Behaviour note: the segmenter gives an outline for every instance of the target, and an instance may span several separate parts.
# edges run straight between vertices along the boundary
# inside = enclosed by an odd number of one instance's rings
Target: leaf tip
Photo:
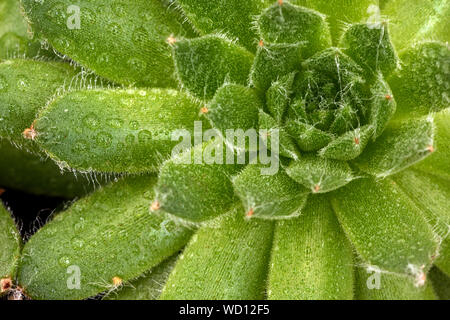
[[[154,201],[151,205],[150,209],[154,212],[154,211],[158,211],[161,207],[161,203],[160,205],[159,201]]]

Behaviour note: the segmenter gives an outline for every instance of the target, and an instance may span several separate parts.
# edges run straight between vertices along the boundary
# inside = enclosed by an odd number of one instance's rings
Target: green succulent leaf
[[[9,212],[0,201],[0,272],[1,283],[0,294],[9,288],[4,288],[7,284],[3,282],[8,279],[12,280],[16,274],[17,268],[17,263],[20,257],[21,249],[21,238],[14,221]]]
[[[161,299],[165,300],[192,299],[196,300],[211,299],[215,300],[228,299],[263,299],[265,294],[265,281],[267,273],[267,262],[269,258],[273,231],[273,223],[266,221],[256,220],[246,221],[240,206],[221,217],[215,220],[209,225],[202,228],[195,234],[179,259],[163,290]]]
[[[198,145],[182,154],[165,162],[160,169],[159,178],[156,188],[158,207],[175,216],[191,222],[203,222],[225,213],[229,210],[232,204],[236,202],[230,177],[240,170],[241,166],[237,164],[227,164],[226,159],[228,150],[221,139],[216,139]],[[234,152],[232,157],[234,163]]]
[[[108,294],[103,300],[158,300],[161,294],[163,287],[174,267],[179,255],[175,255],[156,266],[138,278],[131,281],[120,288],[119,289]]]
[[[302,43],[284,44],[266,44],[261,42],[256,54],[251,71],[250,78],[250,83],[262,92],[266,92],[269,89],[273,82],[278,81],[280,78],[300,69],[302,58]]]
[[[294,44],[299,42],[303,44],[302,49],[302,54],[304,58],[308,58],[315,53],[331,46],[331,38],[328,26],[325,20],[325,16],[313,10],[291,4],[288,2],[281,1],[264,10],[257,20],[257,28],[260,36],[263,41],[269,43],[287,43]]]
[[[400,188],[387,179],[380,181],[369,178],[367,179],[360,179],[336,191],[331,195],[334,210],[346,234],[365,264],[383,271],[409,275],[413,277],[417,285],[421,284],[424,274],[432,262],[432,258],[436,255],[439,245],[436,235],[423,216],[421,211],[412,200],[407,197]]]
[[[363,171],[379,178],[383,178],[396,173],[422,160],[428,156],[433,152],[435,147],[434,136],[435,128],[432,116],[427,118],[415,119],[387,128],[381,137],[364,152],[360,157],[355,160],[356,165]]]
[[[54,219],[37,232],[25,245],[19,267],[18,282],[27,294],[36,299],[83,299],[115,288],[125,282],[133,279],[160,263],[181,249],[189,241],[192,231],[176,224],[165,215],[149,214],[148,205],[153,197],[152,188],[156,179],[150,176],[142,176],[125,179],[102,189],[75,203],[66,211],[57,215]]]
[[[287,173],[291,178],[309,189],[314,193],[326,193],[332,191],[341,187],[356,179],[350,167],[346,162],[322,158],[309,154],[303,156],[298,160],[292,162],[286,170]]]
[[[302,6],[314,9],[328,16],[326,20],[330,27],[332,37],[334,45],[338,44],[346,25],[350,23],[367,22],[378,22],[379,18],[378,0],[293,0],[292,3]]]
[[[415,286],[408,277],[396,274],[382,273],[376,270],[369,268],[362,268],[360,267],[355,270],[356,278],[355,295],[358,300],[437,300],[430,282],[420,287]]]
[[[441,300],[450,300],[450,277],[437,268],[435,267],[430,270],[429,276],[432,281],[433,287],[436,294]]]
[[[447,0],[397,0],[393,1],[389,0],[382,8],[381,13],[389,19],[391,23],[390,27],[393,41],[397,49],[403,49],[418,41],[430,40],[446,42],[450,41],[450,36],[448,31],[450,28],[450,22],[448,18],[450,14],[450,2]]]
[[[333,140],[333,136],[328,133],[318,129],[311,125],[303,122],[300,120],[288,120],[286,123],[286,130],[297,144],[301,150],[306,151],[316,151],[326,146]]]
[[[450,208],[450,181],[448,181],[432,175],[409,169],[392,176],[392,179],[416,204],[422,211],[428,222],[433,228],[434,232],[444,239],[448,236],[450,232],[449,228],[450,224],[450,211],[447,209]]]
[[[174,87],[176,84],[170,46],[167,39],[172,36],[189,36],[193,34],[187,25],[182,23],[183,17],[166,5],[163,1],[155,0],[138,0],[126,3],[117,1],[99,0],[94,3],[87,0],[81,0],[77,2],[77,10],[71,0],[47,1],[21,0],[27,17],[37,38],[47,40],[55,49],[106,78],[122,84],[154,87]],[[79,25],[75,17],[77,11],[79,15]]]
[[[324,158],[345,161],[353,160],[362,154],[374,133],[374,127],[369,125],[364,126],[348,132],[332,141],[325,147],[319,151],[319,155]]]
[[[278,124],[276,120],[266,113],[260,109],[258,119],[259,117],[259,126],[260,130],[266,130],[266,132],[260,134],[260,138],[265,145],[269,151],[272,147],[272,141],[276,131],[278,134],[278,151],[279,155],[296,160],[299,158],[299,153],[296,145],[294,141],[290,135],[286,131],[283,127]]]
[[[274,233],[274,238],[269,275],[268,294],[268,299],[310,299],[314,300],[349,299],[353,299],[353,256],[350,244],[343,233],[327,199],[322,196],[311,196],[300,218],[277,222]]]
[[[203,34],[208,34],[222,32],[233,38],[236,38],[239,44],[251,51],[255,51],[255,43],[257,36],[253,27],[253,17],[261,12],[263,8],[273,1],[271,0],[252,0],[248,1],[234,0],[224,2],[220,0],[178,0],[176,1],[196,30]]]
[[[427,158],[423,161],[415,165],[414,167],[424,172],[429,172],[444,178],[450,180],[450,109],[446,109],[438,113],[436,113],[434,118],[436,126],[435,138],[435,142],[436,148],[438,152],[434,152]]]
[[[68,199],[85,195],[93,190],[98,183],[105,184],[105,178],[97,177],[97,183],[93,184],[91,180],[86,176],[82,175],[75,176],[72,172],[61,172],[61,169],[50,159],[43,159],[41,155],[35,155],[30,153],[25,150],[18,149],[7,140],[0,140],[0,186],[4,188],[18,190],[33,194],[66,198]]]
[[[371,87],[370,91],[371,95],[371,105],[369,117],[369,123],[373,125],[375,130],[374,139],[378,138],[383,133],[387,126],[389,122],[392,118],[396,112],[397,108],[397,104],[394,98],[391,90],[387,82],[383,78],[379,73],[376,78],[375,83]]]
[[[193,134],[195,123],[199,118],[200,105],[184,94],[170,89],[130,90],[93,90],[72,92],[56,99],[45,109],[41,113],[34,126],[37,133],[37,143],[55,160],[80,171],[118,172],[139,173],[156,171],[161,163],[171,154],[172,150],[177,144],[174,138],[174,132],[187,133]]]
[[[396,73],[388,80],[394,93],[398,106],[397,117],[413,117],[426,115],[432,112],[437,112],[449,107],[450,103],[450,50],[447,44],[436,42],[428,42],[418,44],[403,52],[401,56],[403,64],[403,68]]]
[[[246,211],[248,217],[267,219],[283,219],[295,217],[300,215],[310,192],[309,190],[293,181],[285,172],[280,170],[276,173],[272,175],[263,175],[261,170],[266,166],[260,165],[249,165],[232,181],[237,195],[239,196]]]
[[[40,152],[23,137],[24,130],[30,127],[35,119],[38,112],[56,94],[58,89],[62,91],[71,87],[82,86],[83,80],[81,76],[76,78],[78,71],[68,64],[57,62],[45,62],[22,59],[13,59],[0,63],[0,137],[7,138],[17,145],[25,147],[36,152]]]
[[[350,25],[345,32],[341,41],[340,46],[344,48],[344,52],[361,66],[373,73],[380,71],[384,76],[387,76],[397,69],[399,65],[399,60],[391,42],[387,24],[386,23],[374,24],[360,23],[356,24]]]
[[[271,87],[267,90],[266,95],[266,100],[267,108],[270,113],[275,119],[278,123],[282,123],[286,111],[287,111],[290,101],[290,97],[292,93],[292,88],[294,80],[296,73],[294,72],[282,77],[278,80],[272,83]]]
[[[218,89],[212,101],[208,106],[206,116],[211,123],[212,127],[219,130],[221,134],[229,143],[234,144],[235,142],[230,140],[229,134],[227,131],[241,130],[244,132],[248,130],[258,130],[258,116],[259,110],[263,108],[263,104],[255,90],[236,84],[228,84]],[[234,135],[232,139],[234,141]]]
[[[179,40],[174,43],[174,57],[177,73],[180,81],[183,87],[196,97],[204,100],[208,100],[212,99],[217,90],[225,84],[232,83],[246,85],[254,57],[251,53],[228,39],[224,36],[218,35],[210,35],[200,38]]]
[[[39,56],[46,56],[50,57],[53,56],[52,52],[47,48],[42,48],[41,43],[35,39],[31,39],[27,31],[27,23],[23,16],[20,13],[20,4],[18,0],[3,0],[0,5],[0,59],[9,59],[20,56],[34,57]]]

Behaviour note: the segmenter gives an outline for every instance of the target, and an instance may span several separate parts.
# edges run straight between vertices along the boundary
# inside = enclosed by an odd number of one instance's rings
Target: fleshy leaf
[[[18,282],[28,295],[35,299],[83,299],[114,288],[139,276],[146,271],[157,265],[181,249],[188,241],[192,233],[189,229],[177,225],[166,215],[149,214],[148,205],[153,199],[152,188],[156,179],[149,176],[141,176],[125,179],[106,187],[75,203],[66,211],[59,214],[30,238],[24,248],[19,268]]]
[[[384,80],[380,73],[376,78],[375,83],[371,87],[371,105],[369,119],[369,123],[373,125],[375,130],[374,140],[380,136],[383,133],[389,122],[396,112],[397,106],[396,102],[394,98],[391,90],[388,84]]]
[[[322,196],[311,196],[300,218],[277,222],[275,229],[269,275],[268,294],[268,299],[330,300],[334,299],[338,300],[353,299],[353,258],[351,246],[343,233],[327,199]]]
[[[273,226],[271,222],[259,220],[245,220],[242,207],[238,207],[217,220],[199,230],[194,236],[180,257],[163,290],[161,299],[166,300],[180,299],[197,300],[210,299],[214,300],[241,299],[247,300],[252,299],[263,299],[264,295],[268,261],[272,242]]]
[[[301,6],[309,7],[327,15],[327,22],[329,23],[333,42],[334,45],[338,44],[346,24],[353,23],[371,21],[377,22],[379,18],[378,0],[293,0],[291,2]]]
[[[260,130],[266,130],[265,133],[260,132],[260,137],[262,141],[266,146],[268,150],[272,149],[273,144],[278,143],[278,151],[279,155],[296,160],[299,158],[299,153],[295,144],[290,135],[286,132],[284,128],[279,125],[276,120],[266,113],[260,109],[259,116],[259,126]],[[278,132],[278,141],[272,141],[276,129]]]
[[[177,0],[176,2],[181,8],[195,28],[203,34],[209,34],[217,32],[223,32],[233,38],[236,38],[239,43],[251,51],[255,51],[255,43],[257,36],[252,26],[253,22],[253,17],[260,13],[263,8],[269,3],[272,3],[272,0],[249,0],[245,1],[237,0],[226,1],[216,0]]]
[[[24,131],[31,125],[40,109],[56,94],[57,89],[72,86],[77,87],[77,84],[81,86],[86,79],[76,78],[77,70],[73,67],[66,63],[54,62],[47,62],[19,59],[3,61],[0,65],[0,136],[8,139],[12,141],[17,145],[25,147],[37,153],[39,152],[36,147],[31,145],[23,136]]]
[[[0,186],[4,188],[9,188],[26,192],[32,194],[59,197],[70,199],[82,196],[92,191],[96,186],[87,176],[81,175],[76,176],[71,172],[61,172],[61,169],[50,159],[42,159],[42,155],[35,155],[23,150],[18,149],[7,140],[0,140]],[[96,181],[103,184],[105,180],[97,176]]]
[[[435,136],[435,143],[437,151],[423,161],[420,162],[413,167],[422,171],[432,173],[444,178],[450,180],[450,109],[445,110],[435,114],[436,131]]]
[[[450,234],[450,181],[445,180],[435,176],[409,169],[410,170],[405,170],[395,175],[391,178],[416,204],[422,211],[428,222],[433,228],[434,232],[444,239]]]
[[[103,300],[137,300],[141,301],[146,300],[158,300],[160,296],[165,283],[176,263],[178,255],[175,255],[152,269],[118,290],[108,294]]]
[[[0,28],[0,59],[10,59],[14,57],[24,56],[32,58],[38,56],[46,56],[53,57],[53,52],[47,48],[43,48],[40,42],[35,39],[31,39],[27,31],[27,23],[20,11],[20,1],[14,0],[3,0],[0,6],[0,19],[1,23]]]
[[[14,221],[8,211],[0,201],[0,277],[1,283],[0,294],[4,293],[9,287],[16,274],[17,268],[17,263],[20,257],[21,245],[21,238]]]
[[[300,69],[301,63],[302,44],[266,44],[262,43],[258,48],[251,72],[250,77],[250,81],[253,86],[264,92],[270,87],[272,83],[280,78]]]
[[[396,47],[400,50],[405,48],[418,41],[432,40],[446,42],[450,41],[450,36],[448,31],[450,28],[450,22],[448,18],[450,14],[450,2],[447,0],[388,0],[382,8],[381,13],[389,19],[391,23],[390,27],[391,31],[392,39]]]
[[[413,282],[406,276],[396,274],[382,273],[375,269],[371,268],[356,267],[356,275],[355,298],[359,300],[437,300],[430,282],[425,285],[420,287],[415,286]]]
[[[234,132],[241,129],[244,133],[248,130],[255,130],[255,134],[258,127],[258,116],[259,110],[263,108],[263,104],[255,90],[241,85],[229,84],[218,89],[213,99],[207,109],[206,117],[210,120],[213,128],[218,129],[224,138],[228,140],[229,143],[234,144],[234,141],[230,141],[227,133],[228,129]],[[231,139],[234,140],[234,135]]]
[[[354,24],[348,27],[341,41],[340,46],[344,48],[344,52],[369,72],[376,73],[379,71],[385,76],[387,76],[393,72],[399,66],[399,60],[390,39],[387,23],[371,24],[361,23],[363,24]]]
[[[283,117],[286,111],[290,101],[290,97],[292,93],[292,87],[295,75],[294,71],[293,73],[282,77],[278,80],[272,83],[271,87],[267,90],[266,95],[266,101],[267,107],[270,113],[275,119],[278,123],[282,123]]]
[[[98,0],[94,2],[86,0],[77,1],[76,7],[72,0],[46,1],[21,0],[26,15],[31,23],[31,27],[37,38],[48,41],[55,49],[107,79],[126,85],[135,85],[145,87],[175,87],[176,83],[170,45],[168,40],[176,36],[192,36],[193,32],[189,31],[189,26],[183,23],[183,17],[165,2],[157,0],[137,0],[130,2],[124,2],[105,0]]]
[[[434,123],[432,117],[411,120],[394,127],[390,127],[386,129],[382,136],[377,139],[355,162],[361,170],[377,177],[382,178],[396,173],[422,160],[434,152]]]
[[[214,35],[211,35],[199,38],[178,40],[174,44],[174,56],[177,74],[182,85],[193,95],[201,99],[208,100],[212,99],[217,89],[228,83],[232,83],[246,85],[254,57],[251,53],[222,36]]]
[[[294,217],[300,215],[308,197],[310,191],[294,181],[281,169],[273,175],[266,175],[262,174],[261,169],[265,167],[262,165],[249,165],[232,181],[236,192],[241,200],[246,211],[247,217],[267,219],[285,219]]]
[[[447,275],[437,268],[435,267],[430,270],[429,276],[432,282],[434,291],[435,291],[437,296],[442,300],[450,300],[450,276]]]
[[[350,167],[346,162],[321,158],[313,155],[308,154],[303,156],[298,160],[291,163],[291,164],[286,170],[287,174],[294,180],[303,185],[314,193],[326,193],[339,188],[347,184],[355,178]]]
[[[216,139],[198,145],[192,149],[180,155],[165,162],[160,169],[159,179],[156,187],[157,199],[157,208],[161,208],[167,212],[175,216],[191,222],[204,222],[227,212],[236,201],[231,180],[231,176],[237,173],[241,166],[236,164],[233,152],[225,146],[221,139]],[[231,164],[227,164],[229,152],[233,155]]]
[[[333,207],[338,218],[346,234],[366,266],[370,266],[379,270],[410,275],[418,286],[423,284],[425,273],[432,262],[432,257],[436,255],[439,244],[436,236],[418,208],[403,192],[388,179],[377,181],[372,178],[368,178],[355,181],[331,194]]]
[[[319,155],[324,158],[345,161],[353,160],[354,159],[361,155],[373,135],[374,129],[372,126],[364,126],[351,131],[350,131],[339,137],[335,139],[329,144],[324,148],[319,151]]]
[[[286,123],[286,131],[290,134],[301,150],[306,151],[316,151],[324,147],[329,144],[333,140],[333,136],[310,125],[298,120],[288,120]]]
[[[200,105],[182,93],[169,89],[133,90],[93,90],[73,92],[56,99],[45,109],[33,125],[37,135],[36,141],[55,160],[80,171],[120,172],[139,173],[156,171],[161,163],[170,155],[179,138],[177,133],[181,133],[188,144],[193,134],[195,123],[199,118]]]
[[[431,112],[437,112],[450,106],[450,50],[447,44],[435,42],[428,42],[418,44],[402,53],[401,58],[404,66],[389,79],[389,83],[394,93],[398,105],[396,117],[400,117],[409,118],[413,116],[420,116],[427,115]]]
[[[331,38],[329,29],[324,16],[318,12],[291,4],[288,2],[279,1],[261,13],[257,22],[257,26],[260,37],[264,42],[271,43],[303,43],[302,54],[304,58],[308,58],[315,53],[331,46]]]

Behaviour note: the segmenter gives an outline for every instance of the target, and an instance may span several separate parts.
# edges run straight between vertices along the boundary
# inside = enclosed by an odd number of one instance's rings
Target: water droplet
[[[79,249],[83,248],[85,243],[82,239],[78,237],[75,237],[71,239],[71,243],[73,248],[75,249]]]
[[[113,128],[121,128],[123,124],[123,120],[116,118],[111,118],[113,119],[108,119],[107,122],[108,125]]]
[[[119,24],[115,23],[111,23],[108,27],[108,28],[111,32],[112,34],[117,36],[119,34],[122,32],[122,28]]]
[[[105,65],[106,64],[108,64],[110,59],[108,53],[103,53],[99,55],[97,59],[97,63]]]
[[[146,130],[143,130],[138,133],[138,140],[139,142],[144,144],[150,142],[152,139],[152,135],[150,131]]]
[[[145,69],[147,64],[142,60],[138,58],[130,58],[127,63],[130,68],[136,71],[141,71],[141,70]]]
[[[106,132],[102,132],[98,134],[96,140],[97,144],[101,147],[107,148],[108,147],[111,145],[113,139],[112,135]]]
[[[64,267],[68,267],[70,265],[70,261],[69,257],[65,256],[62,256],[58,261],[61,266]]]
[[[58,2],[53,5],[50,8],[47,12],[46,15],[49,20],[56,24],[64,24],[66,21],[66,6],[60,2]]]
[[[126,136],[125,140],[127,144],[134,144],[135,142],[135,136],[132,134],[130,134]]]
[[[20,91],[26,91],[27,89],[30,85],[29,79],[26,77],[22,75],[20,77],[19,75],[17,82],[17,86]]]
[[[94,130],[100,127],[100,121],[97,115],[93,113],[90,113],[83,119],[83,123],[88,127]]]
[[[82,140],[83,141],[80,141],[76,142],[72,149],[73,152],[76,153],[81,153],[85,152],[89,150],[88,146],[86,142]]]
[[[130,121],[130,125],[129,123],[131,129],[136,130],[140,129],[139,128],[139,122],[135,120]]]

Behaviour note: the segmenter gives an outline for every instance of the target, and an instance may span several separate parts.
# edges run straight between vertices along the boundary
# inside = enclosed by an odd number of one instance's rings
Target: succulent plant
[[[448,299],[450,268],[450,115],[449,110],[450,60],[448,24],[449,0],[426,1],[386,0],[301,0],[293,1],[117,0],[79,1],[21,0],[22,11],[33,35],[26,39],[16,0],[3,0],[0,7],[15,17],[0,21],[0,117],[1,154],[0,185],[45,194],[78,198],[22,244],[9,212],[0,207],[0,275],[3,292],[20,292],[34,299],[83,299],[98,295],[110,299]]]

